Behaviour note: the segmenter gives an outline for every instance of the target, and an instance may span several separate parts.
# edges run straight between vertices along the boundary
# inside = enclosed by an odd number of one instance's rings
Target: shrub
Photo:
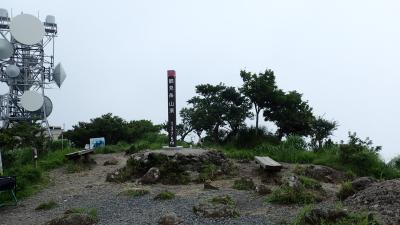
[[[234,183],[233,188],[239,190],[251,190],[255,189],[255,185],[252,179],[250,178],[245,178],[243,177],[238,180],[235,180]]]
[[[92,220],[97,221],[98,221],[98,214],[97,209],[93,208],[71,208],[64,213],[67,214],[72,214],[76,213],[81,214],[85,214],[89,216]]]
[[[199,182],[205,182],[207,180],[212,180],[216,178],[217,171],[217,167],[213,164],[205,164],[207,165],[203,166],[200,172],[198,179]]]
[[[231,196],[227,195],[224,195],[220,196],[216,196],[209,200],[210,203],[215,204],[220,204],[224,205],[235,206],[236,204],[236,203]]]
[[[263,143],[268,143],[276,145],[280,143],[280,139],[276,136],[269,133],[267,131],[264,127],[260,127],[258,130],[258,134],[256,136],[256,128],[254,127],[244,127],[239,130],[237,135],[235,138],[234,142],[233,142],[236,147],[243,148],[253,148]]]
[[[165,190],[166,191],[163,191],[156,196],[155,197],[154,199],[157,200],[169,200],[174,198],[175,196],[175,194],[169,191]]]
[[[297,188],[291,187],[285,184],[273,190],[272,194],[268,197],[267,196],[267,201],[272,203],[291,204],[295,203],[306,204],[314,203],[316,201],[316,197],[314,193],[309,191],[302,187]]]
[[[309,189],[318,190],[322,190],[322,185],[316,180],[315,179],[304,176],[299,176],[300,183],[306,188]]]
[[[337,192],[337,197],[341,200],[345,200],[346,198],[355,194],[356,192],[356,191],[353,187],[351,182],[346,182],[341,185],[341,186],[338,193]]]
[[[49,210],[54,208],[57,207],[57,203],[55,201],[51,200],[52,201],[44,202],[38,205],[35,209],[36,210]]]

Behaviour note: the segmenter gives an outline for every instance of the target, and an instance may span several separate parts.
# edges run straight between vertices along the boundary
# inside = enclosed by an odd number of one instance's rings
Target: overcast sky
[[[370,137],[376,145],[383,145],[382,155],[387,160],[400,153],[399,141],[400,90],[399,64],[400,54],[400,3],[396,0],[352,0],[320,1],[282,0],[276,1],[258,0],[145,0],[141,1],[103,0],[90,1],[32,0],[1,0],[0,8],[12,9],[14,16],[21,12],[39,15],[42,20],[48,14],[55,15],[59,28],[59,36],[56,42],[56,61],[63,64],[68,76],[61,89],[48,90],[47,94],[53,99],[54,109],[49,121],[53,125],[66,124],[67,129],[79,121],[85,121],[109,112],[129,120],[148,119],[158,123],[167,121],[166,70],[171,69],[177,70],[178,108],[184,107],[188,99],[193,96],[195,85],[205,83],[216,84],[220,82],[237,87],[241,85],[239,70],[244,69],[254,72],[260,72],[268,68],[275,70],[278,86],[286,91],[296,90],[304,94],[317,115],[338,121],[340,125],[334,136],[335,140],[347,140],[347,131],[355,131],[363,138]],[[0,86],[2,93],[6,90],[4,86]]]

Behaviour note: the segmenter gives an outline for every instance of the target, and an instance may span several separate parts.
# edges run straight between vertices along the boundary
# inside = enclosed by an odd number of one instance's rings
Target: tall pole
[[[168,70],[167,73],[167,77],[168,97],[168,127],[169,147],[176,147],[177,136],[176,133],[176,72],[173,70]]]

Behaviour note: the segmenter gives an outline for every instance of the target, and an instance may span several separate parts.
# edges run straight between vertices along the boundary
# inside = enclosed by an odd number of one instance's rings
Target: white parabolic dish
[[[13,64],[9,65],[6,68],[6,72],[7,76],[11,78],[15,78],[19,76],[20,72],[20,71],[19,67]]]
[[[58,63],[54,70],[54,72],[53,77],[58,87],[61,87],[62,84],[66,78],[66,74],[61,64],[62,63]]]
[[[0,39],[0,59],[5,59],[9,58],[13,55],[14,51],[12,44],[7,40],[3,39]]]
[[[22,106],[25,110],[33,112],[39,110],[43,106],[44,100],[43,96],[40,94],[34,91],[26,91],[21,97],[20,102]]]
[[[44,37],[45,33],[45,29],[42,23],[39,19],[32,15],[28,14],[22,14],[13,18],[10,24],[10,28],[12,36],[19,42],[26,45],[33,45],[38,43],[41,42]]]

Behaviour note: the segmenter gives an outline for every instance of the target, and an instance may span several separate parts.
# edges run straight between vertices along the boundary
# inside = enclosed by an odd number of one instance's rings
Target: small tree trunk
[[[257,106],[256,108],[256,136],[258,136],[258,132],[259,122],[259,116],[260,110]]]

